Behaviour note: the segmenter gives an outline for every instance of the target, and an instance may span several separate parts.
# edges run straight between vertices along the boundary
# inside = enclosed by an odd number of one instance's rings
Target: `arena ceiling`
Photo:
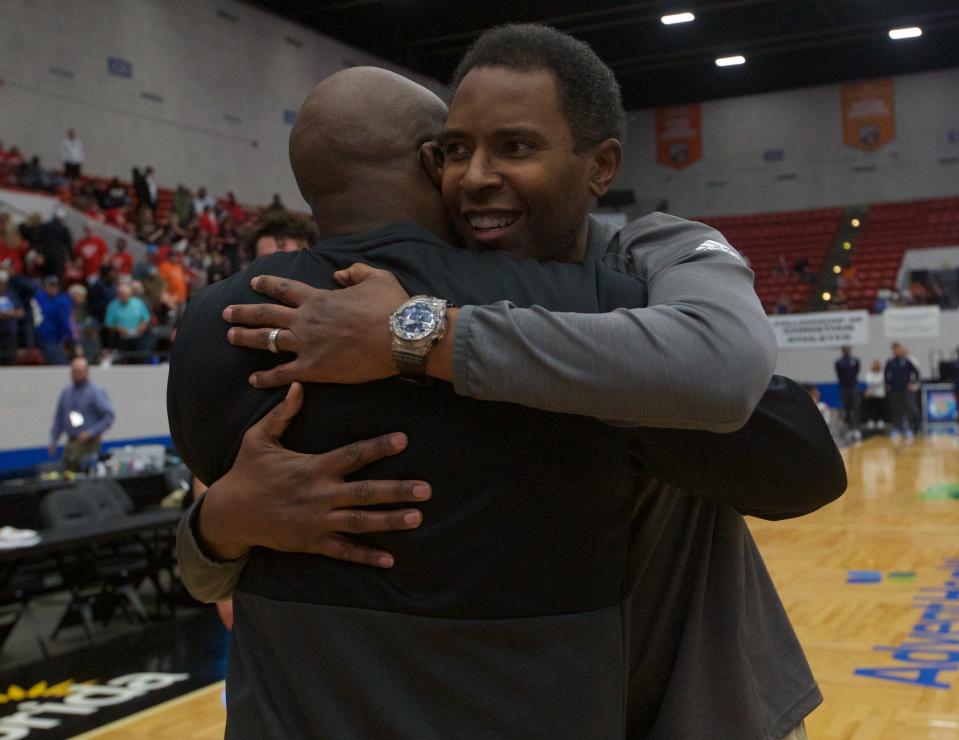
[[[468,0],[249,0],[257,6],[447,83],[460,56],[482,30],[507,21],[539,21],[558,27],[590,43],[618,75],[628,109],[669,105],[959,65],[959,2],[938,0],[710,0],[625,2],[613,0]],[[923,36],[894,42],[888,37],[890,28],[920,26]],[[692,11],[695,21],[665,26],[660,19],[664,14]],[[717,57],[745,55],[745,65],[721,68],[714,65]]]

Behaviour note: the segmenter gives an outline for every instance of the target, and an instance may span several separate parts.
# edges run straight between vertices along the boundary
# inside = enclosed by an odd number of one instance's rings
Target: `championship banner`
[[[697,103],[692,105],[656,109],[656,131],[657,161],[661,164],[676,169],[681,169],[702,159],[702,141],[700,107]]]
[[[842,91],[843,134],[845,144],[865,151],[871,151],[887,144],[895,138],[895,130],[893,84],[891,79],[883,79],[855,83],[843,84]]]
[[[815,347],[838,347],[846,345],[862,345],[867,343],[869,337],[868,310],[843,312],[821,312],[792,315],[770,316],[769,320],[775,332],[778,348],[783,349],[791,349]]]
[[[940,308],[936,306],[917,306],[913,307],[889,307],[883,313],[884,332],[887,339],[894,340],[916,338],[937,338],[940,333]]]

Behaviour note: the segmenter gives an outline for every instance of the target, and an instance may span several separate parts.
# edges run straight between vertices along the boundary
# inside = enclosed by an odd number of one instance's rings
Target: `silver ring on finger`
[[[280,328],[274,328],[269,333],[267,342],[269,350],[274,354],[279,353],[279,349],[277,343],[277,339],[279,334],[281,330]]]

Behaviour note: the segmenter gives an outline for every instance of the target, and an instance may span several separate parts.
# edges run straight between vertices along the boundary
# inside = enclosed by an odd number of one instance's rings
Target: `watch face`
[[[425,302],[418,301],[403,308],[394,319],[394,331],[399,338],[409,341],[415,341],[426,337],[436,330],[437,324],[437,319],[430,305]]]

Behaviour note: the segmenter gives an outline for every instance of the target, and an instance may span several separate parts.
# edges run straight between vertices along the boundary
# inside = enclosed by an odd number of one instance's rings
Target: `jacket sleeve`
[[[734,507],[741,513],[767,519],[783,519],[810,513],[842,495],[847,485],[844,463],[821,414],[809,395],[795,381],[775,375],[746,426],[732,433],[718,434],[703,431],[635,429],[624,430],[635,460],[643,470],[694,495]]]
[[[728,432],[743,426],[764,392],[772,374],[776,356],[775,338],[753,288],[753,274],[720,234],[707,226],[663,214],[652,214],[625,226],[612,249],[627,265],[634,278],[645,284],[646,300],[643,308],[621,308],[598,314],[552,313],[539,308],[517,308],[508,303],[468,306],[461,311],[454,339],[454,379],[456,392],[482,400],[506,401],[546,410],[594,416],[615,424]]]
[[[177,534],[177,559],[181,580],[191,595],[201,602],[210,603],[230,598],[249,556],[237,560],[220,562],[212,559],[205,553],[196,535],[196,520],[203,500],[202,496],[194,502],[179,522]]]

